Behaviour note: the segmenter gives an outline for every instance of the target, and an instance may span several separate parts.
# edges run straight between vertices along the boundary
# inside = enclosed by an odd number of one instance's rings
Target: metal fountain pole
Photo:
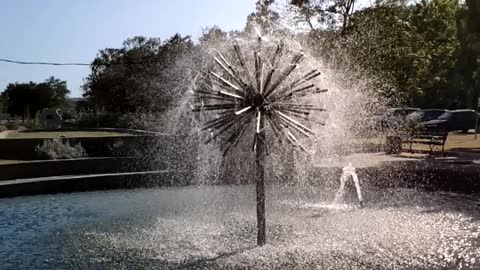
[[[266,138],[264,130],[264,123],[263,119],[265,111],[263,110],[265,105],[264,86],[264,72],[263,74],[264,67],[261,55],[260,55],[262,43],[260,35],[258,38],[258,52],[254,53],[255,67],[255,77],[256,87],[254,86],[256,90],[256,97],[254,103],[257,107],[256,132],[257,139],[255,141],[255,154],[256,188],[257,210],[257,246],[263,246],[266,242],[266,227],[265,204],[265,151],[266,147],[265,142]]]
[[[261,246],[266,243],[266,228],[265,205],[265,184],[264,180],[265,164],[265,134],[262,130],[264,126],[263,121],[260,121],[259,126],[260,132],[256,134],[257,138],[257,142],[255,150],[255,163],[256,185],[257,212],[257,245]]]

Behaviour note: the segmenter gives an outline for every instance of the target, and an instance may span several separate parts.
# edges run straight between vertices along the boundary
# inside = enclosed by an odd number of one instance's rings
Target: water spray
[[[356,169],[352,165],[350,162],[347,166],[342,169],[342,174],[340,178],[340,187],[336,194],[334,201],[335,202],[337,202],[343,197],[344,193],[345,184],[347,180],[351,177],[353,182],[354,182],[360,206],[361,207],[363,207],[363,198],[359,181],[358,176],[356,173]]]
[[[314,69],[287,82],[287,78],[292,77],[294,73],[304,58],[304,54],[300,52],[294,53],[287,63],[281,66],[281,58],[288,57],[283,41],[271,48],[262,46],[262,38],[257,38],[258,43],[251,55],[251,59],[247,58],[241,46],[237,44],[233,45],[229,54],[235,58],[236,65],[218,50],[213,58],[219,70],[205,72],[202,85],[194,90],[195,103],[191,106],[194,112],[212,111],[217,113],[213,119],[205,123],[202,129],[210,131],[212,135],[206,142],[207,143],[218,138],[225,138],[220,142],[224,157],[231,149],[233,145],[234,148],[249,129],[253,136],[252,149],[255,153],[255,165],[257,212],[257,243],[260,247],[266,243],[265,196],[264,170],[265,158],[268,153],[266,139],[266,128],[271,130],[277,142],[285,143],[298,150],[308,152],[306,147],[302,145],[299,138],[311,138],[314,134],[313,130],[306,124],[324,124],[307,118],[311,112],[325,110],[314,105],[295,102],[298,98],[313,94],[323,93],[328,90],[316,87],[312,81],[322,74],[319,70]],[[247,60],[251,60],[253,69],[249,67]],[[273,54],[269,57],[267,56],[270,49]]]

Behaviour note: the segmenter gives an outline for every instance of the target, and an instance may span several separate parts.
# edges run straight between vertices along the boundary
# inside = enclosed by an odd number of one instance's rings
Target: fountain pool
[[[135,268],[158,269],[240,269],[247,267],[258,269],[433,269],[457,268],[476,269],[480,266],[480,195],[466,195],[438,192],[432,193],[409,189],[363,190],[367,207],[360,209],[354,204],[331,204],[335,192],[308,187],[267,186],[267,229],[268,243],[260,248],[256,246],[255,186],[211,186],[128,190],[93,192],[0,199],[0,269],[130,269]],[[351,194],[355,201],[355,192],[351,190]]]

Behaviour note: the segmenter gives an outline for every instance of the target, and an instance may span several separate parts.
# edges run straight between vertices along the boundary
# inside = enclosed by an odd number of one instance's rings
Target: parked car
[[[447,111],[446,109],[421,109],[423,110],[419,110],[412,113],[407,116],[407,121],[418,122],[425,122],[436,119]]]
[[[405,122],[407,116],[412,113],[420,110],[419,108],[403,107],[401,108],[391,108],[380,117],[380,128],[383,129],[396,128],[402,126]]]
[[[426,128],[445,129],[449,131],[454,131],[461,130],[462,132],[466,132],[470,129],[475,129],[476,119],[478,117],[480,117],[480,114],[472,110],[467,109],[458,110],[448,111],[444,113],[436,119],[428,121],[423,124]]]

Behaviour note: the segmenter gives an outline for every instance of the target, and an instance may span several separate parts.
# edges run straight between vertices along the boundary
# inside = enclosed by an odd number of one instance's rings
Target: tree
[[[473,90],[476,65],[476,57],[472,57],[472,50],[465,49],[463,54],[464,64],[459,57],[460,47],[468,48],[467,44],[475,44],[464,39],[462,47],[459,40],[466,37],[458,26],[458,17],[465,18],[461,20],[466,26],[467,15],[458,16],[459,4],[457,0],[377,0],[369,7],[359,10],[355,10],[356,1],[316,0],[291,0],[290,4],[296,8],[298,22],[309,25],[311,30],[304,36],[324,62],[336,68],[344,69],[348,75],[370,77],[375,84],[371,86],[394,106],[409,105],[423,107],[440,107],[453,108],[464,107],[467,94],[473,95],[479,91],[465,91],[464,85],[470,85]],[[468,18],[478,18],[478,15],[470,14]],[[472,19],[470,25],[474,22],[478,24],[478,20]],[[466,79],[462,81],[464,74],[469,74]],[[471,29],[465,31],[471,34]]]
[[[297,8],[297,11],[299,15],[299,21],[305,23],[314,31],[318,30],[318,27],[324,27],[332,29],[340,28],[342,34],[350,25],[351,17],[355,11],[356,0],[291,0],[290,4]]]
[[[5,104],[3,103],[5,103],[4,99],[2,95],[0,95],[0,113],[4,113],[5,109]]]
[[[457,19],[458,39],[460,44],[458,68],[458,72],[462,75],[464,86],[468,94],[468,106],[474,109],[479,109],[480,83],[480,19],[480,3],[475,0],[466,0],[464,5],[459,10]]]
[[[193,43],[188,36],[184,37],[178,34],[163,42],[157,38],[134,37],[126,40],[120,49],[108,48],[100,51],[91,66],[91,73],[87,78],[83,88],[85,97],[99,109],[115,113],[120,113],[146,111],[162,111],[167,108],[173,96],[171,84],[177,77],[172,74],[172,69],[183,55],[189,52],[193,47]]]
[[[254,31],[257,26],[259,31],[271,31],[275,28],[274,24],[279,20],[280,16],[277,12],[273,10],[272,6],[276,0],[258,0],[256,4],[256,11],[247,16],[247,21],[245,31],[250,32]]]
[[[456,16],[458,5],[456,0],[423,0],[412,9],[409,21],[412,25],[415,35],[418,40],[418,47],[415,52],[417,58],[422,59],[425,69],[417,84],[421,91],[419,99],[415,101],[417,106],[455,108],[464,106],[463,94],[462,89],[458,87],[455,75],[455,70],[457,63],[457,53],[459,49],[459,44],[457,38]]]
[[[44,83],[36,83],[32,82],[26,83],[20,83],[8,84],[4,92],[2,92],[2,97],[5,101],[6,109],[7,113],[14,115],[21,115],[23,119],[33,117],[35,116],[37,112],[45,108],[61,107],[66,104],[66,97],[70,92],[67,87],[66,81],[62,81],[53,77],[49,77]]]
[[[395,6],[399,7],[406,7],[414,0],[375,0],[374,2],[374,6],[378,7],[381,6],[387,6],[391,7]]]
[[[456,27],[455,18],[458,5],[455,0],[423,0],[414,5],[391,4],[374,6],[357,12],[350,18],[350,26],[340,35],[336,37],[335,49],[341,52],[329,55],[347,55],[347,60],[340,67],[355,72],[362,70],[364,76],[375,76],[381,84],[374,88],[394,106],[408,105],[422,107],[445,107],[450,108],[461,107],[463,103],[461,90],[456,87],[455,75],[456,55],[459,46],[456,37]]]
[[[37,93],[33,96],[37,96],[38,100],[38,105],[39,111],[44,103],[49,107],[64,107],[67,103],[67,97],[70,91],[67,87],[67,82],[53,77],[54,76],[50,76],[45,82],[37,84],[36,91]]]
[[[217,26],[213,26],[213,27],[203,29],[202,34],[202,35],[199,39],[200,44],[204,44],[212,42],[221,42],[227,39],[228,37],[228,33],[222,30]]]
[[[352,26],[339,41],[351,57],[351,63],[346,63],[354,66],[358,66],[379,77],[384,82],[387,87],[378,89],[382,95],[395,103],[399,100],[408,100],[417,96],[418,92],[417,86],[419,74],[423,71],[424,61],[416,61],[415,52],[418,45],[417,38],[407,20],[409,12],[399,7],[388,7],[380,6],[366,9],[356,14],[353,18]]]

